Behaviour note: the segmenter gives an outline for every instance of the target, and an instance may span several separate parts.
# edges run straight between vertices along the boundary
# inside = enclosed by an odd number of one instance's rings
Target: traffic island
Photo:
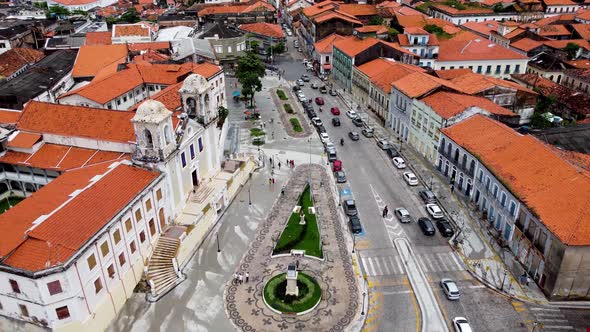
[[[280,86],[275,91],[275,93],[270,94],[284,128],[287,134],[292,137],[309,137],[314,131],[300,107],[298,107],[296,98],[294,98],[289,89]],[[285,99],[281,98],[283,95]]]
[[[303,315],[310,312],[320,303],[322,291],[319,283],[312,277],[304,273],[296,271],[295,269],[291,269],[286,273],[281,273],[271,278],[266,284],[264,288],[263,295],[264,302],[270,309],[279,314],[294,315]],[[296,284],[291,288],[296,289],[296,294],[289,292],[289,283]]]

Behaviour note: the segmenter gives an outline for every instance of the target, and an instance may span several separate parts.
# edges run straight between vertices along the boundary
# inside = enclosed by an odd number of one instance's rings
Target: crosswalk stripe
[[[370,276],[373,275],[371,270],[370,269],[369,262],[369,258],[367,257],[362,257],[362,262],[364,269],[365,273]]]
[[[543,330],[572,330],[575,328],[571,326],[555,326],[549,325],[551,326],[546,325],[543,325]]]
[[[423,257],[419,255],[418,256],[414,256],[416,260],[419,264],[423,270],[424,272],[428,272],[427,266],[426,265],[423,261]]]
[[[566,322],[567,324],[568,320],[566,319],[558,319],[542,318],[538,318],[536,319],[540,322]]]
[[[389,275],[390,273],[389,269],[386,264],[385,262],[385,258],[383,257],[378,257],[377,260],[380,264],[379,265],[383,275]]]
[[[529,310],[536,311],[549,311],[560,312],[560,309],[549,308],[535,307],[536,308],[532,308]]]
[[[369,257],[367,258],[368,266],[368,270],[370,270],[369,275],[374,276],[376,275],[372,259]]]
[[[429,256],[429,255],[424,254],[423,257],[423,258],[425,262],[428,266],[430,271],[433,272],[437,271],[437,269],[436,267],[431,260]]]
[[[432,258],[432,264],[436,267],[438,271],[445,271],[445,269],[438,258],[439,257],[434,254],[432,254],[428,256],[431,258]]]
[[[393,273],[394,271],[390,269],[390,265],[389,267],[387,256],[384,256],[380,257],[381,262],[382,260],[384,270],[386,271],[386,275],[394,274]]]
[[[395,257],[391,256],[389,256],[388,259],[390,263],[395,274],[402,274],[403,272],[402,268],[401,270],[401,265],[398,263],[396,264],[397,261]]]
[[[549,313],[542,312],[539,312],[535,313],[535,316],[540,316],[557,317],[563,317],[565,316],[561,313],[553,313],[549,312]]]
[[[405,274],[405,270],[402,265],[401,261],[401,257],[392,257],[392,258],[395,262],[398,268],[399,273],[401,274]]]
[[[380,264],[378,257],[372,257],[372,260],[374,260],[374,266],[376,274],[374,275],[383,275]]]
[[[455,254],[453,253],[448,254],[451,256],[453,260],[452,260],[455,264],[457,266],[457,270],[463,270],[463,267],[462,266],[457,259]]]
[[[441,253],[436,253],[438,254],[435,254],[437,258],[438,256],[438,262],[441,266],[443,269],[443,271],[450,271],[450,270],[447,264],[446,260],[445,255]]]

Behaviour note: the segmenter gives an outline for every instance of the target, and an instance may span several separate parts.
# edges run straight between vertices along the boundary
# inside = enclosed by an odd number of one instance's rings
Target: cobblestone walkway
[[[228,284],[225,291],[226,311],[233,323],[242,331],[344,331],[356,317],[359,311],[360,301],[359,291],[352,267],[350,253],[347,247],[343,231],[347,229],[338,216],[337,208],[330,186],[326,183],[329,175],[324,167],[315,164],[298,166],[285,187],[285,195],[278,198],[271,210],[266,221],[260,226],[257,235],[242,259],[238,272],[250,272],[250,282],[239,285]],[[323,242],[324,261],[308,258],[300,258],[300,270],[316,278],[322,288],[322,300],[316,309],[308,314],[300,316],[278,315],[266,307],[262,298],[262,290],[264,285],[272,276],[286,272],[287,265],[296,261],[291,257],[270,258],[275,243],[274,239],[278,239],[297,200],[308,180],[310,169],[312,173],[312,190]],[[321,186],[322,178],[325,184]]]
[[[309,137],[314,131],[304,114],[296,97],[292,94],[289,86],[285,86],[281,84],[280,86],[270,88],[269,90],[272,99],[280,116],[281,121],[288,135],[292,137]],[[303,130],[302,132],[295,132],[289,120],[291,118],[297,118]],[[280,100],[276,93],[276,89],[280,89],[285,93],[289,100]],[[288,114],[285,110],[283,104],[290,104],[294,114]]]

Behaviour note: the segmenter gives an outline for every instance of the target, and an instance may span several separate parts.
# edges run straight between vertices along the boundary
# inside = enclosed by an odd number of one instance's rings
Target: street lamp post
[[[352,235],[353,244],[352,251],[353,255],[355,252],[355,237],[356,237],[354,233]]]
[[[365,314],[364,309],[365,300],[366,292],[363,292],[362,296],[363,296],[362,310],[361,315],[364,315]]]
[[[219,241],[219,236],[217,231],[216,235],[217,249],[218,254],[221,251]]]
[[[505,269],[504,273],[501,286],[501,290],[503,291],[503,289],[505,281],[507,275],[507,271]]]
[[[252,205],[251,196],[251,185],[250,183],[248,190],[248,195],[249,205]]]

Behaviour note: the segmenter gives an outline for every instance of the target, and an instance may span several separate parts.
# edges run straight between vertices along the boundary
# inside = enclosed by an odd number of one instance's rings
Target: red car
[[[315,100],[316,104],[319,105],[324,105],[324,101],[322,97],[316,97]]]
[[[340,111],[338,107],[332,107],[330,110],[333,115],[340,115]]]
[[[333,172],[341,171],[342,169],[342,162],[339,160],[335,160],[334,162],[333,160],[332,168]]]

